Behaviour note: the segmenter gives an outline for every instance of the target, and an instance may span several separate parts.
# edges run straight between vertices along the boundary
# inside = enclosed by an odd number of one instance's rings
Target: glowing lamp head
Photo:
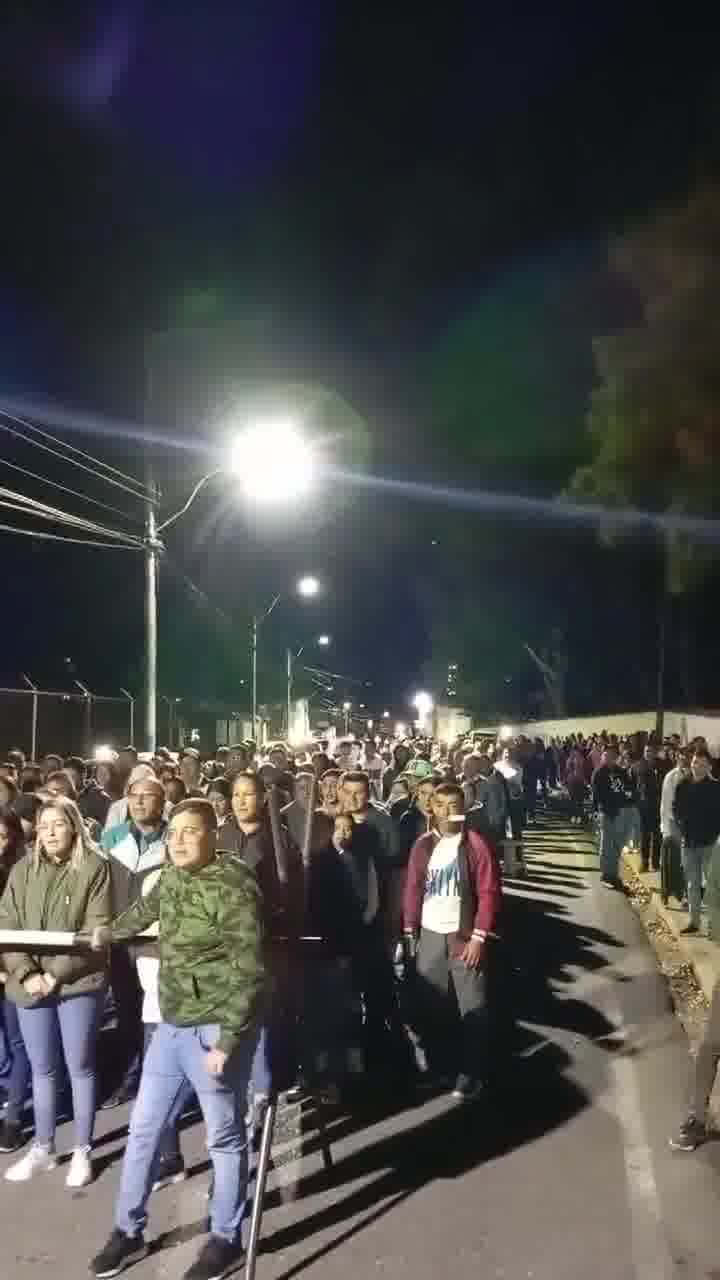
[[[238,478],[244,496],[255,503],[265,505],[292,502],[307,496],[313,487],[315,474],[315,460],[312,448],[292,420],[274,419],[251,424],[237,438],[232,451],[231,465]]]
[[[413,701],[413,705],[416,709],[420,718],[427,716],[433,710],[433,699],[427,692],[418,692]]]
[[[320,585],[319,580],[315,577],[310,575],[306,575],[299,580],[297,586],[298,593],[304,598],[311,598],[317,595],[320,590]]]

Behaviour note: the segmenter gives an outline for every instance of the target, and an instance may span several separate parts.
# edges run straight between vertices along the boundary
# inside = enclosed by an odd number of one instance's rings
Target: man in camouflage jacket
[[[116,1229],[90,1268],[97,1278],[115,1275],[148,1252],[142,1234],[147,1221],[146,1205],[156,1175],[160,1140],[180,1090],[189,1081],[197,1095],[207,1128],[207,1143],[214,1170],[214,1191],[210,1207],[211,1235],[197,1261],[186,1274],[186,1280],[211,1280],[225,1273],[241,1256],[240,1229],[246,1206],[247,1180],[246,1095],[264,989],[259,893],[253,872],[237,857],[216,852],[216,819],[210,803],[203,799],[189,799],[174,809],[168,832],[169,862],[146,897],[137,901],[109,927],[94,931],[95,948],[137,936],[159,919],[159,1002],[163,1019],[150,1044],[131,1121],[116,1212]]]

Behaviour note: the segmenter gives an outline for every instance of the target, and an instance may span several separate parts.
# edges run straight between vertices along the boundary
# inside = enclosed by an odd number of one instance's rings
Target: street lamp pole
[[[158,661],[158,594],[159,554],[162,548],[156,524],[155,495],[147,502],[144,544],[145,568],[145,632],[146,654],[145,689],[145,748],[154,754],[157,744],[157,683]]]
[[[252,621],[251,644],[252,688],[252,711],[253,739],[259,746],[258,739],[257,689],[258,643],[260,626],[271,614],[281,599],[281,595],[277,594],[263,615],[259,617],[255,615]]]

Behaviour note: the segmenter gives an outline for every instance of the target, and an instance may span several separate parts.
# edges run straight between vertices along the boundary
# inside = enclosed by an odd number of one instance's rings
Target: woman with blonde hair
[[[75,1147],[65,1185],[80,1188],[93,1180],[90,1153],[96,1106],[96,1043],[107,981],[105,954],[77,950],[54,953],[43,949],[35,953],[25,950],[3,953],[2,968],[7,972],[6,997],[17,1006],[20,1028],[31,1065],[36,1137],[28,1152],[5,1172],[6,1181],[22,1182],[56,1167],[55,1142],[59,1056],[63,1052],[72,1088],[75,1134]],[[109,865],[88,836],[77,803],[60,795],[46,800],[38,812],[35,848],[12,867],[0,904],[0,930],[82,931],[87,934],[111,919]]]

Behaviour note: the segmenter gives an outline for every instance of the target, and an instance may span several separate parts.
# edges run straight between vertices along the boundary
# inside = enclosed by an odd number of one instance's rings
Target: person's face
[[[0,804],[8,806],[13,802],[13,792],[8,784],[7,780],[0,776]]]
[[[44,765],[44,772],[46,777],[51,773],[62,768],[62,761],[60,757],[52,755],[45,756]]]
[[[474,755],[468,755],[463,764],[463,772],[466,779],[471,781],[478,776],[481,771],[481,757]]]
[[[684,755],[678,756],[677,767],[680,769],[682,778],[689,778],[691,774],[690,760]]]
[[[411,758],[411,753],[408,748],[399,745],[394,752],[396,764],[400,769],[404,769],[407,765]]]
[[[307,809],[310,802],[312,790],[312,779],[303,775],[296,778],[294,789],[295,799],[301,808]]]
[[[180,775],[188,790],[197,787],[200,779],[200,762],[193,757],[189,756],[184,756],[180,764]]]
[[[652,765],[656,762],[657,756],[657,752],[655,747],[651,745],[646,745],[644,751],[644,757],[646,761]]]
[[[118,767],[121,773],[126,776],[130,773],[137,763],[136,754],[125,751],[120,751],[118,758]]]
[[[84,780],[83,776],[77,768],[70,766],[71,767],[66,767],[64,771],[70,779],[77,793],[79,793],[83,786]]]
[[[269,756],[269,761],[274,767],[283,771],[287,769],[287,757],[285,752],[279,748],[271,752]]]
[[[232,798],[232,808],[234,816],[239,823],[254,823],[259,821],[260,807],[256,788],[252,779],[246,778],[238,778],[234,784]]]
[[[602,754],[602,763],[610,767],[616,766],[618,761],[618,751],[614,748],[605,748]]]
[[[164,804],[164,796],[159,788],[146,781],[140,781],[133,785],[128,794],[128,810],[131,820],[139,825],[159,824],[163,814]]]
[[[368,808],[369,798],[367,785],[363,782],[346,781],[343,785],[342,792],[343,807],[347,813],[360,815],[366,812]]]
[[[96,768],[96,782],[99,788],[107,790],[111,782],[112,774],[109,765],[105,763],[101,763]]]
[[[336,805],[338,800],[338,778],[333,776],[322,780],[320,784],[320,789],[323,803],[332,805]]]
[[[3,861],[9,850],[11,842],[11,836],[7,826],[4,821],[0,819],[0,863]]]
[[[67,798],[72,798],[72,784],[68,776],[60,775],[47,784],[47,791],[54,796],[63,796]]]
[[[504,763],[509,764],[511,761],[511,756],[509,748],[505,747],[502,752],[502,759]]]
[[[212,804],[218,820],[224,820],[228,815],[230,811],[231,805],[230,799],[220,791],[211,789],[208,794],[208,798]]]
[[[419,811],[427,818],[431,817],[432,813],[432,804],[435,788],[431,782],[423,782],[419,784],[416,794],[416,804]]]
[[[458,829],[460,823],[452,820],[462,817],[464,810],[463,797],[459,794],[454,792],[449,794],[435,793],[432,799],[432,814],[436,827],[442,836]]]
[[[229,772],[240,771],[246,769],[248,765],[247,752],[243,749],[235,749],[229,753],[226,759],[226,766]]]
[[[180,869],[190,871],[201,869],[211,861],[215,853],[216,833],[207,827],[201,815],[185,810],[171,819],[168,831],[168,851],[173,864]]]
[[[173,776],[169,780],[165,788],[166,797],[170,804],[174,805],[179,803],[185,798],[186,792],[185,786],[180,778]]]
[[[0,768],[0,777],[5,777],[12,781],[17,783],[18,777],[18,771],[16,765],[10,764],[5,765]]]
[[[703,756],[696,755],[692,757],[691,768],[693,778],[697,781],[704,779],[710,775],[710,763],[708,759]]]
[[[58,860],[65,860],[70,854],[74,840],[74,832],[70,820],[61,810],[50,807],[45,809],[41,815],[38,823],[37,832],[42,846],[49,857]]]
[[[340,815],[335,819],[334,832],[335,840],[345,849],[351,844],[353,835],[353,823],[352,818],[348,815]]]

